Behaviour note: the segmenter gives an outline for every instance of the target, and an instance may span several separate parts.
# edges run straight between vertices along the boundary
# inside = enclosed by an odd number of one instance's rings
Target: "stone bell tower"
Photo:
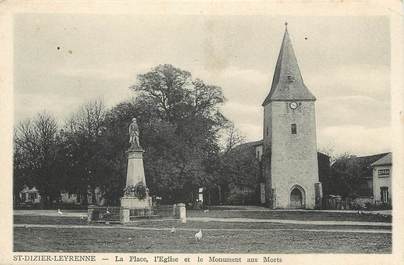
[[[321,185],[319,181],[317,153],[316,134],[315,103],[316,99],[306,86],[303,81],[287,28],[287,23],[285,23],[285,31],[276,66],[270,91],[262,105],[264,107],[263,150],[264,174],[266,182],[266,196],[271,208],[315,208],[321,199]]]

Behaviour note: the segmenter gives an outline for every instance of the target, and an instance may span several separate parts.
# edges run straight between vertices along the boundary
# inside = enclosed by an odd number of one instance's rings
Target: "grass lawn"
[[[204,217],[231,218],[244,218],[267,219],[278,219],[299,220],[322,221],[358,221],[381,222],[391,222],[392,220],[391,216],[386,216],[374,214],[359,214],[355,212],[350,213],[334,212],[310,211],[259,211],[251,210],[247,211],[231,210],[210,210],[207,214],[199,210],[187,210],[187,217]]]
[[[352,225],[340,225],[336,226],[332,225],[310,225],[290,224],[272,223],[224,222],[203,222],[189,221],[185,224],[180,224],[178,220],[158,220],[160,219],[144,220],[140,220],[126,226],[131,227],[164,228],[178,227],[188,229],[263,229],[324,229],[358,229],[391,230],[391,226],[371,226],[365,225],[360,227]],[[14,224],[39,224],[62,225],[88,225],[87,220],[83,220],[77,217],[30,216],[14,216]],[[98,224],[94,223],[90,225],[101,226],[106,226],[103,224]],[[117,225],[109,225],[113,227]]]
[[[137,227],[136,230],[124,228],[120,228],[116,225],[107,225],[104,229],[88,227],[84,228],[43,227],[39,228],[14,227],[14,251],[87,252],[127,252],[134,253],[138,252],[193,253],[390,253],[392,244],[391,233],[364,233],[288,230],[275,230],[279,229],[358,229],[387,230],[391,227],[369,226],[338,226],[282,224],[272,223],[238,223],[216,222],[199,222],[191,221],[186,224],[179,224],[177,220],[154,221],[144,220],[131,225]],[[86,225],[87,221],[76,217],[38,216],[14,216],[14,224]],[[195,242],[194,235],[199,229],[203,229],[204,236],[202,242]],[[177,227],[176,233],[172,234],[169,230],[173,226]],[[166,230],[151,230],[156,228],[163,228]],[[216,211],[210,211],[207,215],[211,215]]]
[[[391,234],[344,233],[314,232],[303,231],[251,230],[230,231],[222,230],[203,230],[204,236],[201,242],[195,242],[194,233],[198,230],[179,230],[173,234],[168,231],[134,230],[114,228],[110,229],[78,228],[14,228],[14,251],[81,252],[127,252],[134,253],[138,252],[191,253],[391,253]]]

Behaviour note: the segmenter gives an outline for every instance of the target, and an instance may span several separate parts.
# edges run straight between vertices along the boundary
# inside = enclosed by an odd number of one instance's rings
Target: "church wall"
[[[269,104],[264,107],[264,113],[263,140],[264,149],[270,147],[271,142],[272,126],[271,118],[272,116],[272,109],[271,104]]]
[[[272,186],[275,190],[276,198],[276,208],[288,208],[290,201],[290,193],[293,186],[298,185],[304,189],[305,193],[305,208],[314,208],[315,204],[315,196],[314,183],[318,182],[318,162],[317,157],[316,134],[315,108],[314,101],[300,101],[298,109],[292,110],[289,106],[289,102],[274,101],[269,104],[271,107],[271,123],[272,127],[271,144],[271,178]],[[291,134],[291,124],[296,124],[297,130],[297,134]]]
[[[272,186],[270,175],[271,177],[271,166],[270,162],[271,156],[271,135],[272,135],[271,106],[269,103],[268,105],[264,106],[264,113],[263,136],[263,158],[262,160],[263,174],[265,177],[265,195],[268,206],[272,208],[272,196],[271,192]]]

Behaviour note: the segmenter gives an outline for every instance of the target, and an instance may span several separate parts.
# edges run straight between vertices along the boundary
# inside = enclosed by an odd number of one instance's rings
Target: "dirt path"
[[[256,211],[263,212],[304,212],[325,213],[344,213],[349,214],[356,213],[359,211],[357,210],[322,210],[300,209],[271,209],[259,206],[213,206],[212,208],[213,210],[230,211],[241,211],[246,212],[251,211],[258,212]],[[392,215],[392,210],[379,210],[373,211],[361,210],[361,213],[366,214],[373,214]]]
[[[239,218],[222,218],[200,217],[190,217],[186,219],[190,221],[209,222],[239,222],[262,223],[271,223],[292,224],[296,224],[319,225],[340,225],[363,226],[381,226],[390,227],[392,223],[377,222],[373,222],[351,221],[316,221],[294,220],[272,219],[261,219]]]
[[[87,211],[85,210],[78,211],[76,210],[65,210],[67,211],[62,210],[62,214],[60,214],[55,210],[14,210],[12,215],[27,216],[50,216],[69,217],[87,217]]]
[[[257,231],[297,231],[318,232],[341,233],[360,233],[383,234],[390,234],[393,232],[390,230],[385,230],[363,229],[315,229],[293,228],[284,228],[262,229],[214,229],[203,229],[209,231],[234,231],[232,232],[242,231],[247,232],[252,230]],[[107,226],[85,225],[51,225],[29,224],[15,224],[14,227],[17,228],[23,228],[27,229],[30,228],[44,228],[67,229],[119,229],[138,230],[161,231],[170,231],[172,228],[164,228],[144,227],[122,226],[123,225],[113,226]],[[188,231],[196,231],[199,229],[193,228],[177,228],[177,230]]]
[[[386,227],[390,227],[393,225],[389,222],[380,222],[358,221],[348,221],[340,220],[342,221],[326,220],[303,220],[281,219],[272,219],[244,218],[236,217],[238,218],[226,217],[202,217],[188,217],[187,220],[197,222],[215,222],[238,223],[271,223],[284,224],[307,225],[317,225],[338,226],[342,225],[353,226],[371,226]],[[63,217],[74,217],[87,218],[87,212],[83,211],[63,211],[63,214],[58,214],[58,212],[54,210],[17,210],[19,211],[14,211],[14,215],[21,216],[40,216]],[[150,220],[150,222],[164,221],[167,219],[160,219]]]

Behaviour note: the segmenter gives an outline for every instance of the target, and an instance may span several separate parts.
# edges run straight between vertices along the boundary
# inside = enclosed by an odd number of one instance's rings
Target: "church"
[[[256,153],[262,164],[261,202],[272,208],[301,208],[312,209],[320,206],[322,197],[322,186],[319,180],[319,164],[318,157],[323,155],[317,152],[315,105],[316,98],[304,83],[297,61],[287,27],[285,22],[285,31],[276,65],[270,90],[262,104],[264,113],[263,128],[263,140],[255,143]]]

